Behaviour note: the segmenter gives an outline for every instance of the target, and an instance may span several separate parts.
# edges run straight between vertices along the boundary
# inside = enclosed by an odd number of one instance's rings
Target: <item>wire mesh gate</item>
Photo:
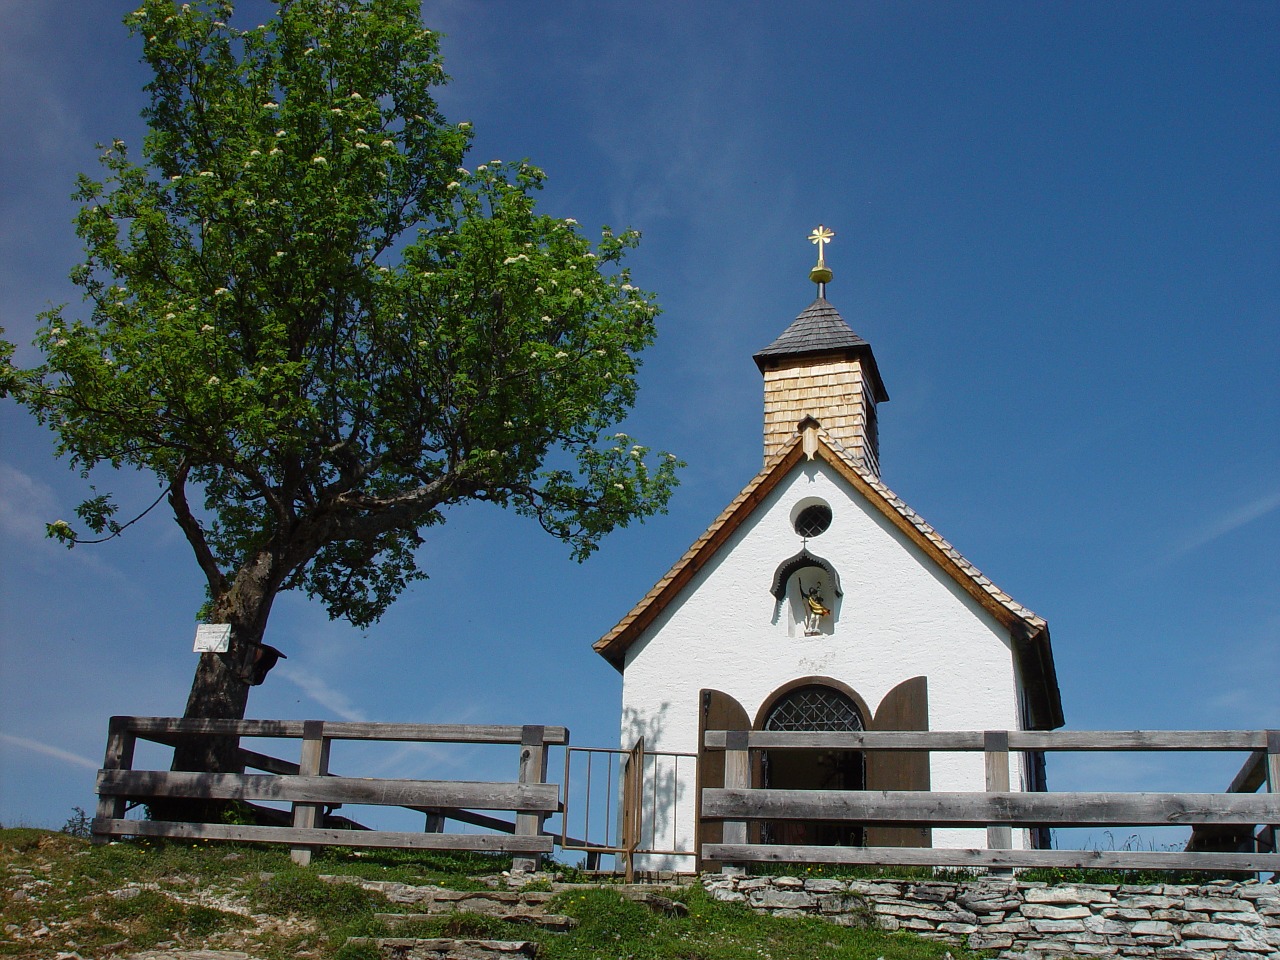
[[[562,850],[584,852],[587,870],[600,870],[602,856],[614,856],[614,871],[624,873],[628,881],[634,879],[638,856],[694,857],[694,829],[678,820],[678,794],[681,781],[696,785],[697,754],[647,750],[641,737],[630,750],[588,747],[566,747],[563,786],[564,796],[559,845]]]

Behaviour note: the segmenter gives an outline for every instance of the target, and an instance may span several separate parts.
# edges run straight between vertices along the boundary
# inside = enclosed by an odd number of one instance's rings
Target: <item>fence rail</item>
[[[566,727],[534,726],[386,724],[314,721],[206,720],[122,716],[111,718],[104,762],[97,781],[99,801],[92,829],[96,841],[127,835],[277,842],[291,844],[295,861],[309,864],[313,847],[323,845],[501,851],[523,855],[518,865],[536,867],[539,855],[553,851],[554,839],[542,829],[547,816],[560,810],[559,785],[546,782],[548,747],[569,743]],[[518,777],[514,782],[370,779],[333,776],[328,769],[330,744],[336,740],[520,745]],[[264,775],[132,770],[136,742],[141,739],[172,746],[189,737],[230,737],[300,739],[300,759],[297,763],[241,749],[240,756],[247,766],[267,771]],[[323,809],[346,803],[409,807],[443,818],[482,820],[507,826],[507,822],[470,813],[470,809],[515,811],[513,834],[416,833],[359,829],[325,829]],[[293,805],[285,826],[190,823],[160,820],[140,821],[124,819],[128,801],[170,798],[284,801]]]
[[[723,842],[703,845],[703,857],[735,866],[753,861],[944,866],[1027,867],[1032,866],[1223,870],[1254,872],[1280,872],[1280,853],[1275,852],[1280,812],[1280,731],[904,731],[829,733],[707,730],[706,749],[726,751],[725,787],[702,790],[702,817],[724,822]],[[1225,793],[1170,793],[1010,792],[1009,785],[1010,751],[1155,751],[1249,751],[1249,756]],[[982,752],[985,756],[985,792],[783,790],[752,788],[750,752],[766,749],[961,752]],[[793,845],[748,843],[748,823],[767,820],[841,821],[899,826],[987,827],[986,848],[954,849]],[[1221,851],[1088,851],[1012,849],[1011,827],[1192,825],[1194,838],[1229,837],[1249,849]],[[1268,793],[1253,793],[1265,783]]]

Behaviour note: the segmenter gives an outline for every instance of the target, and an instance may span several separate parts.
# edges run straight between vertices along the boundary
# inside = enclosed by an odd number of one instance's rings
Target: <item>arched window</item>
[[[781,731],[814,731],[847,732],[865,730],[865,724],[856,704],[847,696],[834,688],[815,684],[798,688],[788,693],[772,707],[763,726],[764,730]]]
[[[861,751],[833,749],[770,749],[761,756],[759,782],[762,787],[789,790],[859,790],[865,788],[865,761]],[[839,689],[819,683],[803,684],[786,693],[769,709],[763,724],[763,730],[785,732],[855,732],[865,730],[863,715],[854,700]],[[764,821],[760,827],[761,843],[859,846],[864,844],[865,832],[863,825],[840,821]]]

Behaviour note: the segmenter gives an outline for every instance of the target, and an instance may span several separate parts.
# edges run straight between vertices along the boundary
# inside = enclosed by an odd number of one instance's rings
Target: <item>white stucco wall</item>
[[[643,734],[648,749],[696,753],[701,689],[715,688],[735,698],[753,719],[773,691],[790,680],[813,675],[834,678],[854,689],[874,712],[887,692],[904,680],[921,675],[928,677],[929,729],[1016,729],[1019,725],[1017,691],[1008,632],[825,463],[814,460],[797,465],[627,652],[624,676],[621,742],[627,749]],[[808,543],[810,552],[831,562],[840,576],[843,598],[824,591],[833,610],[828,634],[807,638],[790,601],[779,606],[769,591],[776,568],[804,545],[792,526],[793,509],[814,496],[827,502],[834,513],[829,529]],[[661,809],[655,838],[659,849],[690,849],[693,841],[695,789],[691,763],[680,777],[674,810]],[[982,790],[985,786],[982,754],[933,754],[930,779],[934,790]],[[936,829],[933,843],[937,847],[984,846],[982,830]],[[690,861],[665,864],[690,870]],[[800,573],[808,585],[812,573]]]

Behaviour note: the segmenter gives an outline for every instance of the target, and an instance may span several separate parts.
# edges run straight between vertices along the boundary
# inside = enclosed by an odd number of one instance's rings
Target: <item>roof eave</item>
[[[834,349],[822,349],[772,353],[764,351],[754,354],[753,359],[762,374],[768,370],[795,366],[827,360],[858,360],[863,362],[872,386],[876,403],[888,402],[889,398],[870,345],[865,343],[855,346],[851,346]]]

